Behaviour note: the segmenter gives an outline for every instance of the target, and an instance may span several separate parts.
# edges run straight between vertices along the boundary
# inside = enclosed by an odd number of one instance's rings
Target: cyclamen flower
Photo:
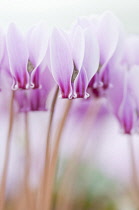
[[[132,106],[132,108],[130,116],[130,121],[133,121],[134,130],[138,129],[137,126],[137,121],[139,117],[139,97],[138,93],[139,75],[139,62],[138,58],[139,52],[139,37],[137,36],[130,36],[126,38],[125,42],[124,53],[122,61],[121,60],[123,67],[124,65],[128,73],[128,82],[127,91],[128,97],[131,102],[130,103]],[[125,109],[129,109],[129,105],[128,104],[125,108]]]
[[[34,78],[36,74],[36,70],[45,56],[47,48],[47,40],[48,34],[47,36],[47,31],[43,24],[41,24],[38,26],[31,29],[26,37],[23,36],[14,23],[13,23],[9,25],[8,31],[6,37],[6,45],[8,57],[9,65],[9,70],[11,75],[13,79],[13,89],[21,88],[22,89],[26,89],[32,86],[36,88],[38,88],[39,84],[34,79]]]
[[[138,94],[139,74],[138,55],[139,51],[139,39],[136,37],[128,37],[127,39],[126,37],[123,53],[120,61],[116,66],[116,70],[113,74],[112,80],[113,84],[113,88],[109,91],[109,99],[112,103],[112,105],[115,114],[124,130],[125,134],[131,134],[133,130],[135,131],[137,123],[138,112],[139,108],[139,98]]]
[[[128,87],[129,81],[128,72],[127,72],[125,68],[124,68],[119,65],[118,65],[114,67],[116,71],[113,72],[112,82],[113,86],[107,93],[108,104],[110,103],[112,110],[111,110],[116,117],[120,124],[121,128],[122,128],[124,133],[129,134],[131,134],[135,127],[136,116],[135,113],[135,104],[130,94],[129,85]]]
[[[73,60],[75,67],[74,71],[78,71],[77,80],[76,78],[74,87],[75,91],[75,97],[83,98],[85,97],[86,99],[89,95],[87,92],[88,85],[91,79],[95,74],[99,66],[99,61],[100,55],[98,43],[96,37],[95,31],[93,26],[90,26],[83,30],[82,28],[78,26],[73,32],[71,35],[73,36],[71,40],[72,48],[72,54]],[[83,46],[82,49],[77,45],[80,45],[81,47],[81,43],[84,43],[84,52],[83,50]],[[79,38],[80,36],[80,40]],[[82,40],[81,38],[82,36]],[[81,53],[82,51],[82,55]]]
[[[46,59],[44,59],[40,66],[37,68],[37,72],[41,71],[41,73],[39,76],[39,81],[41,82],[41,86],[39,88],[35,88],[26,90],[20,89],[15,92],[15,100],[17,101],[19,112],[37,111],[47,111],[46,104],[47,99],[50,92],[54,85],[54,81],[47,66],[46,65]]]
[[[9,28],[8,29],[6,40],[8,57],[9,59],[9,64],[10,72],[13,78],[13,89],[15,89],[20,88],[25,89],[29,87],[29,74],[27,69],[28,61],[29,54],[28,53],[27,47],[25,43],[25,39],[24,38],[20,32],[14,24],[10,24]]]
[[[47,65],[47,60],[48,60],[46,56],[48,45],[48,38],[49,34],[47,28],[46,30],[46,25],[43,21],[42,23],[30,29],[27,34],[26,39],[29,55],[28,66],[28,70],[31,75],[31,84],[32,88],[39,88],[41,85],[41,77],[42,79],[41,73],[46,70],[45,69]],[[50,74],[47,70],[48,76],[47,78],[50,78]]]
[[[91,27],[85,30],[82,30],[81,27],[77,27],[73,34],[69,35],[62,31],[58,29],[54,29],[50,38],[50,62],[52,74],[54,78],[59,86],[61,93],[62,98],[70,98],[68,99],[79,97],[84,98],[88,97],[87,89],[89,82],[98,69],[99,63],[99,50],[97,41],[94,33],[93,32]],[[73,35],[73,37],[70,36]]]
[[[139,37],[136,35],[132,36],[134,35],[127,37],[125,41],[124,53],[121,61],[122,65],[126,68],[129,75],[129,87],[131,95],[130,97],[132,97],[135,101],[137,110],[139,110],[139,96],[138,92],[139,76],[139,42]]]
[[[135,113],[136,119],[135,123],[136,122],[135,127],[137,131],[138,129],[138,123],[137,121],[139,121],[139,96],[138,92],[139,78],[139,61],[138,57],[139,53],[139,37],[137,36],[130,36],[124,41],[126,42],[125,46],[124,57],[122,61],[123,64],[126,68],[128,72],[129,81],[128,84],[128,88],[130,95],[131,96],[127,96],[135,103],[133,112]]]
[[[100,16],[93,16],[87,19],[88,18],[80,18],[77,23],[79,25],[83,28],[86,28],[91,25],[95,28],[96,34],[97,39],[99,44],[100,56],[99,67],[97,72],[92,79],[89,85],[94,95],[97,97],[103,96],[105,94],[106,90],[112,87],[111,78],[111,77],[113,70],[113,63],[116,63],[119,58],[120,58],[122,46],[124,35],[122,27],[120,21],[110,12],[105,12]]]

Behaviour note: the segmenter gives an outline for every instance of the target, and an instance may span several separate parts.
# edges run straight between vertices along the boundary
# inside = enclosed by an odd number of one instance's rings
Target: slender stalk
[[[53,192],[53,188],[55,177],[56,167],[58,156],[59,147],[62,134],[62,132],[66,122],[66,120],[70,110],[72,101],[70,100],[68,100],[66,106],[64,113],[59,123],[58,129],[56,133],[55,142],[54,148],[51,161],[50,166],[50,168],[48,178],[48,182],[45,198],[46,198],[45,200],[45,204],[44,208],[45,210],[49,210],[51,209],[51,205]]]
[[[26,209],[31,210],[32,205],[31,204],[31,197],[30,197],[31,195],[29,187],[29,181],[30,169],[31,163],[30,150],[30,146],[29,131],[29,116],[28,112],[25,112],[25,170],[24,179],[25,195]]]
[[[13,126],[14,118],[14,91],[12,91],[10,102],[9,111],[9,124],[7,137],[6,141],[6,145],[4,161],[4,166],[3,168],[1,181],[0,186],[0,210],[3,210],[4,209],[5,201],[5,194],[6,186],[7,176],[9,164],[10,153],[11,139]]]
[[[46,187],[46,181],[47,173],[50,161],[50,146],[51,134],[53,121],[55,108],[56,103],[59,90],[59,88],[57,87],[52,101],[51,108],[50,116],[49,120],[48,129],[46,141],[46,146],[45,159],[44,174],[44,183],[43,183],[45,187],[44,186],[44,191]],[[44,193],[45,196],[45,191]]]
[[[44,205],[45,201],[45,197],[47,185],[48,179],[48,174],[50,163],[50,146],[51,138],[52,128],[54,116],[55,108],[58,95],[59,89],[57,86],[52,100],[50,113],[49,118],[48,126],[47,130],[46,141],[45,156],[44,165],[43,177],[41,185],[41,188],[39,193],[39,197],[38,202],[40,202],[36,204],[36,208],[40,210],[40,208],[42,209]]]
[[[128,145],[130,154],[131,170],[132,175],[132,179],[131,182],[132,180],[132,185],[137,198],[139,197],[139,190],[138,175],[136,163],[135,156],[135,154],[133,140],[132,136],[130,135],[128,135]],[[138,203],[138,209],[139,207],[139,201]]]
[[[67,165],[67,167],[63,178],[61,184],[56,204],[56,210],[62,210],[66,209],[67,210],[71,209],[71,205],[70,201],[71,201],[70,195],[72,194],[72,190],[76,180],[75,179],[78,166],[79,159],[83,153],[87,145],[87,140],[89,139],[90,133],[92,133],[93,122],[94,124],[100,108],[100,101],[95,101],[95,104],[90,104],[86,113],[86,114],[83,119],[83,122],[80,127],[80,130],[85,132],[80,132],[79,139],[79,141],[72,156],[73,156],[72,158]],[[66,192],[65,189],[65,185],[66,187]],[[64,200],[63,198],[64,195]],[[90,117],[91,115],[91,119]],[[91,124],[91,128],[90,126]]]

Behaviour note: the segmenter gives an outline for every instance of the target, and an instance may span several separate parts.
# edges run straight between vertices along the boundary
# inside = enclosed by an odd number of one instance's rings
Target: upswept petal
[[[113,55],[116,49],[118,43],[120,30],[121,29],[121,25],[118,19],[110,12],[106,12],[100,17],[98,27],[98,38],[100,50],[100,62],[101,66],[104,64],[108,62]]]
[[[139,66],[133,66],[129,72],[128,85],[128,86],[130,93],[130,97],[132,97],[135,101],[137,107],[136,108],[139,113],[139,90],[138,92],[139,88]]]
[[[29,31],[27,35],[27,45],[29,53],[29,59],[32,64],[33,64],[34,68],[37,68],[39,66],[43,59],[46,53],[47,48],[48,44],[48,36],[49,34],[45,23],[43,22],[38,25],[34,27],[30,30]]]
[[[1,63],[5,53],[5,35],[1,27],[0,30],[0,65]]]
[[[131,66],[135,65],[139,65],[139,37],[137,35],[135,36],[136,35],[132,36],[134,35],[127,37],[125,40],[124,56],[123,61],[130,69],[131,67]]]
[[[74,97],[77,98],[75,97],[80,98],[85,98],[85,99],[89,97],[89,95],[86,90],[87,90],[88,84],[88,80],[86,71],[83,66],[82,68],[75,83],[74,88]]]
[[[45,89],[45,91],[49,90],[48,91],[54,86],[55,82],[51,73],[47,65],[47,64],[46,60],[47,61],[46,57],[45,57],[39,66],[36,70],[35,73],[33,71],[32,76],[32,83],[36,85],[35,87],[38,88],[42,89],[41,88]]]
[[[127,94],[127,73],[126,69],[121,68],[118,64],[117,66],[114,66],[113,73],[111,77],[111,82],[113,86],[113,87],[108,90],[108,99],[111,104],[112,104],[112,109],[114,110],[112,110],[117,117],[118,119],[119,117],[120,108],[123,102],[124,101]]]
[[[96,35],[93,30],[93,27],[89,27],[85,30],[84,35],[85,33],[85,53],[84,58],[83,65],[85,69],[87,74],[88,81],[88,83],[97,71],[99,66],[100,55],[98,42],[96,38]]]
[[[7,50],[6,41],[6,36],[3,35],[5,34],[1,34],[0,40],[1,44],[0,43],[1,48],[0,55],[0,70],[4,73],[3,76],[6,75],[6,78],[8,75],[8,80],[11,79],[12,81],[11,70],[10,72],[9,62]],[[12,82],[10,85],[11,87]]]
[[[71,97],[71,91],[72,93],[71,84],[71,79],[73,71],[73,63],[71,50],[67,40],[66,39],[63,32],[62,32],[58,29],[55,28],[52,33],[51,37],[50,38],[50,54],[51,70],[54,78],[58,85],[59,85],[62,95],[63,98]]]
[[[85,46],[85,42],[83,29],[79,26],[78,26],[72,31],[71,36],[72,52],[73,60],[77,70],[80,71],[81,68],[83,63],[84,56]]]
[[[8,56],[9,58],[9,62],[11,73],[16,82],[18,87],[21,88],[26,88],[29,84],[29,75],[27,71],[28,56],[28,52],[26,44],[24,39],[22,35],[14,23],[11,23],[9,26],[6,38],[7,48]]]
[[[51,67],[50,66],[50,57],[49,53],[50,55],[49,51],[46,55],[45,53],[45,56],[39,66],[31,72],[31,87],[34,89],[39,88],[45,83],[42,81],[45,81],[45,78],[41,76],[45,73],[42,72],[47,71],[47,76],[46,74],[47,79],[46,84],[46,86],[49,80],[49,82],[51,81],[54,85],[54,80],[52,76],[52,73],[50,71]],[[48,49],[47,50],[48,52]]]

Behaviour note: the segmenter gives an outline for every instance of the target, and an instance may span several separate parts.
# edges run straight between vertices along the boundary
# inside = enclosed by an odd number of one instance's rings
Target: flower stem
[[[135,193],[136,195],[137,200],[138,200],[139,192],[138,174],[137,169],[135,157],[135,153],[134,148],[133,139],[131,135],[128,135],[128,144],[130,155],[131,169],[132,177],[130,178],[132,178],[131,182],[132,180],[132,185]],[[137,202],[138,207],[139,209],[139,202]]]
[[[46,141],[46,146],[45,159],[44,174],[44,186],[46,186],[46,181],[47,173],[50,161],[50,145],[51,137],[52,127],[54,115],[55,108],[58,94],[59,90],[59,88],[57,87],[52,101],[51,108],[50,116],[49,120],[48,129]]]
[[[10,153],[11,139],[13,126],[14,118],[14,91],[12,91],[10,102],[9,111],[9,122],[8,133],[6,141],[6,145],[4,161],[4,166],[3,168],[1,181],[0,186],[0,210],[3,210],[4,209],[5,201],[5,196],[6,186],[7,176],[9,164]]]
[[[72,157],[67,164],[67,166],[65,170],[65,172],[60,185],[59,188],[58,196],[56,202],[56,210],[64,210],[64,209],[68,210],[72,208],[71,205],[71,195],[73,195],[73,191],[72,193],[73,188],[76,184],[76,178],[78,169],[79,161],[81,156],[84,152],[86,148],[89,138],[92,132],[92,128],[97,116],[100,109],[101,104],[99,100],[96,100],[94,103],[90,102],[89,106],[85,114],[85,115],[81,121],[84,123],[80,124],[80,130],[85,132],[80,132],[79,139],[79,141],[78,141],[75,149],[72,155]],[[66,190],[65,188],[66,185]],[[91,115],[91,119],[90,117]]]
[[[57,99],[58,95],[59,89],[57,86],[52,100],[50,113],[49,117],[48,130],[47,128],[46,144],[45,155],[44,166],[43,177],[41,185],[41,188],[39,193],[40,199],[39,198],[39,203],[35,204],[37,205],[37,209],[40,209],[40,205],[42,210],[43,207],[45,202],[45,197],[47,185],[48,179],[48,174],[50,163],[50,149],[51,135],[53,122],[55,109]]]
[[[53,188],[55,177],[56,167],[58,156],[59,147],[62,134],[63,129],[65,125],[67,117],[69,113],[71,106],[72,101],[70,100],[68,100],[66,106],[63,116],[60,121],[59,124],[57,132],[56,131],[55,143],[53,151],[52,158],[50,163],[50,167],[48,177],[48,183],[46,191],[45,198],[46,198],[45,201],[44,209],[49,210],[51,209],[52,198],[53,192]]]
[[[29,187],[29,181],[30,169],[31,163],[30,150],[30,146],[29,131],[29,116],[28,112],[25,112],[25,168],[24,181],[25,191],[25,195],[26,209],[31,210],[31,199]]]

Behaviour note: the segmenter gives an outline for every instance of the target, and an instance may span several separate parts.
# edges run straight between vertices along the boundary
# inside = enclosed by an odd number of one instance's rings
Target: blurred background
[[[69,195],[73,210],[104,210],[134,210],[134,199],[129,199],[130,193],[128,190],[131,174],[131,169],[129,153],[129,149],[127,145],[127,137],[122,135],[120,131],[118,122],[111,116],[105,117],[96,126],[96,130],[91,137],[83,156],[86,156],[78,162],[77,161],[78,167],[76,174],[73,174],[74,180],[69,176],[70,183],[66,180],[66,187],[64,192],[65,197]],[[80,16],[85,16],[95,14],[100,14],[107,10],[114,12],[117,17],[121,20],[127,33],[139,33],[139,0],[58,0],[0,0],[0,27],[7,29],[9,22],[15,22],[23,31],[27,31],[31,26],[43,20],[45,20],[50,28],[56,26],[68,29],[75,20]],[[39,159],[44,148],[43,149],[45,138],[45,125],[43,128],[38,125],[38,119],[46,125],[47,124],[46,119],[47,113],[38,115],[31,113],[30,125],[32,123],[30,127],[33,160],[31,172],[31,181],[36,184],[36,176],[41,177],[36,172],[40,163]],[[20,181],[20,173],[22,174],[23,169],[21,163],[24,155],[22,153],[22,146],[19,142],[24,136],[24,128],[21,133],[21,124],[15,126],[15,130],[17,141],[20,147],[20,150],[13,146],[12,156],[8,182],[8,187],[9,199],[7,203],[6,209],[14,209],[13,201],[11,197],[15,192],[15,185],[18,185]],[[77,120],[69,122],[66,132],[63,135],[63,143],[61,146],[61,159],[59,165],[62,169],[59,174],[54,193],[54,205],[56,200],[61,180],[63,177],[65,166],[67,162],[72,157],[73,148],[76,147],[75,142],[77,136],[80,132],[81,128],[77,126]],[[139,149],[139,136],[134,136],[134,142],[137,160],[139,160],[138,147]],[[68,188],[70,193],[65,195],[65,192]],[[73,127],[77,129],[77,133],[73,131]],[[1,154],[4,151],[2,147],[0,148]],[[1,127],[4,128],[3,121]],[[36,128],[36,132],[34,132],[34,127]],[[70,185],[74,186],[72,190]],[[3,134],[0,133],[1,139]],[[21,206],[18,210],[22,209]],[[18,123],[19,118],[16,123]],[[17,132],[19,133],[17,137]]]
[[[0,0],[0,25],[6,27],[10,21],[14,21],[18,23],[22,28],[26,30],[30,25],[35,24],[43,19],[46,20],[49,26],[59,26],[63,27],[68,28],[73,21],[79,16],[90,15],[94,13],[101,13],[106,10],[111,10],[120,18],[124,25],[127,31],[131,33],[139,33],[139,21],[138,23],[139,17],[139,1],[137,0],[79,0],[50,0],[52,1],[46,0]]]

